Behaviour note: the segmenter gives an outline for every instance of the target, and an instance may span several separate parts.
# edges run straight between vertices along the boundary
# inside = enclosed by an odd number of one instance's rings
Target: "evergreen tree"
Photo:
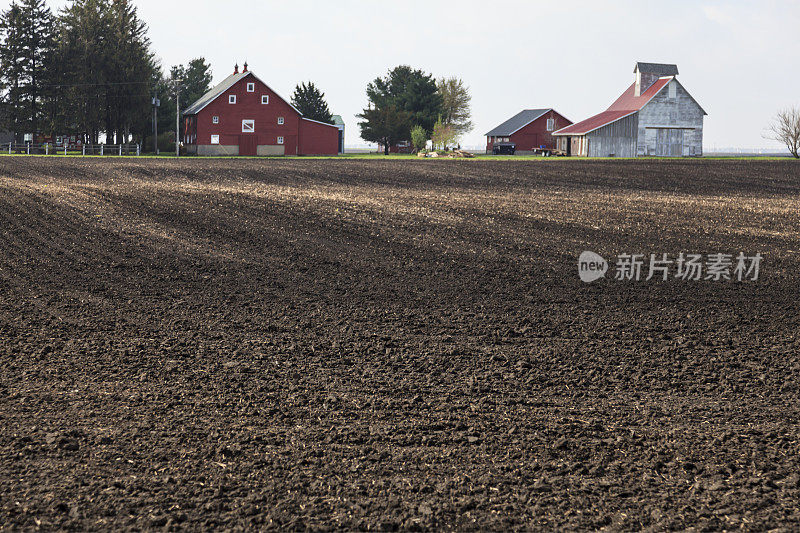
[[[102,112],[105,106],[105,89],[108,78],[108,71],[112,66],[109,47],[110,43],[107,29],[106,4],[105,0],[77,0],[60,13],[57,28],[58,45],[50,69],[51,73],[58,73],[60,82],[54,88],[55,95],[51,100],[51,114],[57,131],[77,134],[86,142],[97,143],[104,128]]]
[[[211,89],[212,76],[211,67],[202,56],[191,60],[187,65],[176,65],[171,68],[169,77],[159,79],[155,89],[161,100],[161,106],[159,110],[159,132],[175,131],[176,117],[175,85],[172,80],[182,80],[180,84],[180,95],[181,109],[184,110]],[[183,121],[180,125],[183,129]]]
[[[377,78],[367,86],[367,94],[370,104],[359,117],[365,120],[359,124],[362,131],[362,138],[369,141],[378,142],[373,140],[376,131],[387,132],[386,125],[382,122],[393,116],[402,122],[391,129],[395,141],[410,140],[411,136],[410,131],[412,125],[419,125],[428,132],[432,132],[434,124],[442,113],[442,98],[437,89],[434,78],[420,70],[415,70],[403,64],[392,70],[383,78]],[[380,123],[372,124],[371,120],[378,120]],[[388,146],[384,150],[388,154]]]
[[[39,133],[42,114],[43,86],[45,78],[46,67],[54,47],[54,16],[43,0],[21,0],[20,4],[15,1],[0,17],[0,30],[2,34],[2,45],[0,49],[0,61],[2,82],[7,89],[6,99],[7,127],[13,130],[18,137],[22,132]]]
[[[29,105],[28,119],[31,125],[31,131],[37,134],[40,130],[41,101],[44,95],[42,84],[47,80],[45,68],[54,47],[54,31],[55,19],[51,11],[47,6],[44,0],[21,0],[23,17],[26,24],[26,30],[23,34],[23,46],[26,53],[24,58],[28,84],[27,98]]]
[[[324,94],[311,82],[297,85],[292,96],[291,101],[292,105],[298,109],[304,117],[329,124],[333,124],[332,115],[324,98]]]
[[[385,156],[389,154],[390,147],[400,141],[410,138],[411,113],[398,109],[394,104],[385,104],[381,107],[369,108],[364,110],[358,117],[364,119],[359,124],[361,131],[361,136],[364,140],[377,143],[383,147]]]
[[[136,9],[129,0],[113,0],[107,5],[108,13],[108,29],[113,48],[111,52],[112,67],[108,73],[109,81],[106,96],[106,135],[113,133],[114,143],[128,142],[129,135],[134,132],[140,140],[147,132],[150,124],[149,113],[151,104],[149,87],[155,67],[154,55],[150,50],[151,43],[147,35],[147,25],[138,18]]]
[[[150,130],[151,88],[156,66],[150,47],[146,24],[139,19],[135,7],[127,0],[76,0],[60,14],[58,28],[58,47],[50,72],[58,72],[61,83],[56,85],[59,94],[55,98],[58,108],[69,110],[58,120],[59,128],[80,134],[88,141],[97,142],[100,133],[104,131],[108,143],[126,143],[131,133],[140,140]]]
[[[202,56],[191,60],[185,68],[181,79],[183,79],[181,97],[182,106],[184,109],[199,99],[210,90],[213,77],[211,67]]]
[[[8,9],[0,14],[0,83],[2,83],[4,105],[3,122],[2,127],[15,133],[16,139],[19,143],[23,120],[23,107],[22,88],[24,84],[23,66],[22,58],[23,54],[22,39],[22,14],[20,6],[14,2]]]

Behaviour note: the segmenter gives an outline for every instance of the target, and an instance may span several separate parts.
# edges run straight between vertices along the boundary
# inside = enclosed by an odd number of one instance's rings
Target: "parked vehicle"
[[[516,143],[496,143],[493,147],[493,155],[514,155],[516,150]]]
[[[554,156],[560,156],[562,157],[568,155],[561,150],[548,148],[544,145],[537,148],[535,148],[531,151],[536,155],[541,155],[545,157]]]

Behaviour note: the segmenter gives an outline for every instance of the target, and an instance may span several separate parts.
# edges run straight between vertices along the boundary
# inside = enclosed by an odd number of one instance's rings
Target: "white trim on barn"
[[[338,125],[337,127],[336,125],[318,121],[312,119],[306,118],[301,116],[301,119],[304,120],[311,122],[312,122],[323,125],[334,127],[338,129]]]

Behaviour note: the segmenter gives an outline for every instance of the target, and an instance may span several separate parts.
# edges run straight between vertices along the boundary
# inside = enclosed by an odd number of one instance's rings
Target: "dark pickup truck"
[[[497,143],[493,145],[493,155],[515,155],[516,147],[515,143]]]

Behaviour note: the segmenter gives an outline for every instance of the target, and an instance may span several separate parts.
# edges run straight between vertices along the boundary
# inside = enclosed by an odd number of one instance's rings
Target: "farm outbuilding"
[[[339,151],[340,130],[338,126],[304,118],[300,111],[279,95],[251,72],[245,63],[242,73],[235,68],[234,73],[195,102],[184,111],[184,144],[188,153],[194,155],[215,156],[336,155]]]
[[[537,148],[556,149],[556,140],[551,134],[555,131],[573,123],[550,107],[545,109],[526,109],[515,115],[490,131],[486,133],[487,141],[486,151],[490,154],[496,144],[505,143],[514,143],[516,147],[516,153],[523,153],[530,152]]]
[[[676,64],[639,63],[634,68],[635,79],[628,89],[605,111],[578,123],[562,128],[552,134],[558,139],[556,147],[569,155],[598,157],[615,157],[660,156],[672,157],[689,156],[701,156],[703,152],[703,121],[707,114],[691,95],[677,79],[678,71]]]
[[[338,138],[338,149],[339,153],[344,153],[345,129],[345,123],[340,115],[333,115],[332,117],[333,123],[339,131]]]

